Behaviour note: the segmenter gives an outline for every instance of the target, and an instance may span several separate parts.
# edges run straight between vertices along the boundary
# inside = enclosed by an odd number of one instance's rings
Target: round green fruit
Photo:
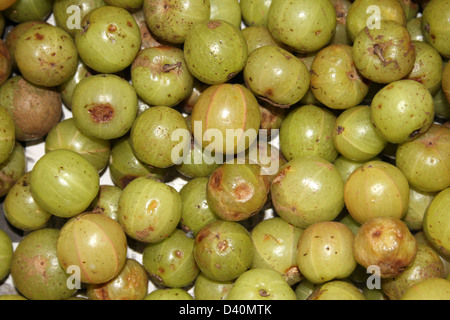
[[[251,26],[267,26],[267,17],[268,13],[272,0],[243,0],[239,2],[242,14],[242,18],[246,25]]]
[[[145,300],[166,300],[164,301],[173,300],[193,300],[194,298],[185,290],[181,288],[160,288],[162,289],[157,289],[149,293],[144,299]]]
[[[15,124],[13,119],[11,115],[6,108],[0,106],[0,127],[4,129],[0,131],[0,164],[5,162],[9,157],[14,148],[15,142]]]
[[[9,2],[10,4],[3,12],[5,16],[10,20],[17,23],[21,23],[33,20],[45,20],[49,17],[52,12],[52,0],[17,0],[12,2],[8,0],[7,3]]]
[[[430,2],[428,7],[428,5],[424,8],[422,16],[422,31],[424,35],[424,40],[431,45],[445,58],[450,58],[450,0],[435,0]]]
[[[415,284],[408,289],[402,296],[400,300],[412,300],[416,301],[423,300],[450,300],[450,280],[439,278],[430,278]]]
[[[0,230],[0,267],[0,280],[2,280],[8,276],[10,272],[11,262],[13,258],[13,251],[14,253],[13,245],[12,241],[10,237],[4,230]]]
[[[211,279],[206,276],[201,272],[197,277],[195,281],[194,288],[194,295],[196,300],[227,300],[230,291],[234,283],[234,280],[226,281],[219,281]]]
[[[349,282],[340,280],[334,280],[323,284],[314,290],[314,292],[306,299],[309,300],[366,300],[365,296],[362,293],[357,286]]]
[[[16,142],[12,151],[10,155],[7,160],[0,164],[0,198],[8,194],[10,190],[23,174],[25,173],[27,165],[27,160],[25,154],[25,148],[20,142]]]

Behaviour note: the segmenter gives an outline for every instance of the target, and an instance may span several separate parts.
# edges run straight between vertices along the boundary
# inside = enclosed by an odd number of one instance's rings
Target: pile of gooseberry
[[[42,0],[5,0],[0,7],[0,299],[59,300],[74,299],[111,300],[450,300],[450,37],[450,0]]]

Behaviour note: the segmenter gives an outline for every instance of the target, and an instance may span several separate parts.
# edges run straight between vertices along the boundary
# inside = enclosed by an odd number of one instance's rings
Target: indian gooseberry
[[[194,300],[193,296],[188,292],[185,290],[181,288],[156,288],[158,289],[152,291],[148,294],[145,296],[144,300],[163,300],[167,301],[172,300]]]
[[[421,20],[422,18],[423,17],[419,16],[412,19],[407,22],[407,28],[411,36],[411,39],[414,41],[424,41],[423,33],[421,27]]]
[[[127,237],[120,224],[116,221],[104,215],[89,212],[85,212],[66,221],[62,227],[57,242],[57,254],[58,260],[62,268],[68,273],[75,272],[79,277],[79,281],[88,284],[100,284],[111,280],[121,271],[126,262],[127,256]]]
[[[262,174],[261,166],[255,164],[225,163],[215,170],[209,178],[207,189],[207,202],[212,211],[221,219],[229,221],[240,221],[245,220],[257,214],[267,202],[270,186],[267,176]]]
[[[159,0],[155,1],[151,0],[144,0],[143,7],[146,22],[150,31],[158,38],[166,42],[177,44],[184,43],[190,30],[197,25],[209,20],[211,12],[210,0]]]
[[[353,243],[353,251],[356,262],[366,269],[370,266],[374,266],[378,268],[377,274],[381,279],[397,277],[413,262],[417,252],[417,241],[403,221],[397,218],[387,217],[376,217],[365,222],[361,225],[356,234]]]
[[[131,12],[137,11],[141,9],[142,9],[144,0],[105,0],[105,2],[109,5],[120,7],[126,9]]]
[[[210,20],[221,20],[226,21],[230,23],[238,28],[241,28],[241,24],[242,18],[241,9],[239,1],[235,0],[210,0]]]
[[[14,252],[11,264],[11,276],[15,286],[20,293],[28,299],[33,300],[60,300],[70,298],[76,291],[76,287],[68,287],[69,276],[63,266],[58,263],[58,251],[57,247],[61,230],[53,228],[43,228],[38,230],[33,231],[25,236],[19,243]]]
[[[365,78],[378,83],[388,83],[402,79],[410,73],[414,66],[415,60],[415,49],[409,33],[406,27],[394,21],[388,20],[381,20],[379,28],[370,29],[366,27],[359,32],[352,47],[353,58],[356,68]]]
[[[400,219],[405,215],[409,205],[409,185],[407,180],[402,171],[395,166],[385,161],[376,160],[367,162],[354,170],[347,180],[344,187],[344,199],[347,209],[354,219],[360,223],[364,223],[372,218],[386,216]]]
[[[61,28],[48,24],[35,24],[23,33],[17,41],[15,52],[15,61],[22,76],[29,81],[37,85],[48,87],[52,87],[60,85],[68,79],[76,72],[78,61],[78,54],[77,49],[73,40],[68,33]]]
[[[423,229],[423,222],[424,216],[428,208],[435,196],[436,196],[437,192],[428,192],[420,190],[410,185],[410,193],[408,210],[402,219],[406,224],[410,230],[415,231],[419,231]]]
[[[337,217],[344,206],[344,183],[340,174],[333,164],[322,158],[316,157],[299,157],[288,162],[281,168],[272,182],[270,190],[272,204],[276,212],[279,216],[297,227],[304,228],[316,222],[332,220]]]
[[[195,243],[194,238],[190,237],[182,230],[177,229],[165,239],[156,243],[150,243],[146,245],[143,251],[142,261],[143,265],[149,276],[157,285],[167,287],[178,288],[185,287],[193,283],[200,271],[195,261],[193,252]]]
[[[0,39],[0,85],[2,85],[8,79],[11,74],[12,70],[12,58],[10,54],[9,50],[6,44],[3,40]]]
[[[0,280],[2,280],[8,276],[10,272],[11,263],[13,256],[14,249],[11,237],[4,230],[0,230]]]
[[[244,69],[248,56],[248,50],[246,41],[240,29],[228,22],[221,20],[208,20],[194,25],[187,35],[183,46],[184,56],[188,68],[192,75],[201,81],[208,84],[213,85],[224,83],[232,79]]]
[[[11,115],[6,108],[0,105],[0,127],[4,128],[0,133],[0,164],[6,161],[9,157],[14,147],[16,139],[15,138],[15,124],[13,119]]]
[[[240,6],[242,15],[242,19],[244,23],[248,26],[263,26],[267,27],[267,17],[268,13],[272,0],[243,0],[239,2]]]
[[[44,138],[51,130],[55,126],[59,123],[63,115],[61,95],[54,89],[37,85],[27,80],[20,75],[16,75],[8,79],[0,88],[0,104],[7,108],[14,120],[15,125],[16,139],[19,141],[35,141]]]
[[[92,75],[93,71],[79,58],[77,69],[73,75],[68,79],[57,87],[57,90],[60,92],[62,101],[67,108],[71,110],[73,93],[76,86],[81,80]]]
[[[280,46],[278,47],[286,48],[286,46],[278,40],[274,39],[267,27],[262,25],[255,25],[251,26],[248,26],[241,30],[242,33],[247,42],[248,54],[249,54],[256,49],[262,46],[269,45]]]
[[[386,85],[376,93],[371,102],[371,118],[378,134],[391,143],[400,144],[411,140],[421,135],[430,127],[433,122],[435,114],[433,97],[423,84],[413,80],[407,79],[392,82]]]
[[[342,280],[334,280],[322,284],[317,288],[308,296],[307,300],[366,300],[364,295],[356,285],[350,282]]]
[[[450,104],[450,64],[447,62],[444,67],[444,69],[442,75],[442,84],[441,82],[442,89],[447,99],[448,104]]]
[[[76,48],[81,59],[85,62],[87,66],[100,73],[115,73],[121,71],[130,66],[140,49],[141,42],[140,31],[139,27],[130,12],[120,7],[110,6],[101,6],[90,11],[82,20],[80,29],[75,36],[75,42]]]
[[[243,73],[245,84],[256,96],[277,106],[286,108],[298,102],[306,93],[309,87],[310,81],[310,75],[306,66],[301,60],[288,51],[278,46],[270,45],[266,45],[252,51],[249,55]]]
[[[122,193],[122,189],[117,186],[113,185],[102,184],[99,188],[99,191],[96,197],[92,202],[89,207],[89,211],[96,213],[103,214],[117,221],[118,219],[118,205],[121,193]]]
[[[422,29],[424,36],[424,40],[432,46],[445,58],[450,58],[450,33],[449,29],[450,23],[449,19],[450,15],[450,2],[447,0],[435,0],[430,2],[422,12]]]
[[[26,22],[32,20],[45,20],[51,15],[52,11],[52,0],[20,0],[12,1],[8,0],[5,2],[10,4],[3,12],[5,16],[10,20],[17,23],[21,23]]]
[[[267,26],[274,38],[284,43],[297,52],[313,52],[321,49],[330,41],[334,34],[336,25],[336,12],[332,3],[327,0],[314,1],[314,2],[303,0],[293,2],[289,2],[281,0],[272,0],[267,16]]]
[[[182,202],[181,197],[175,188],[166,184],[147,177],[138,177],[132,181],[123,189],[119,199],[118,208],[118,221],[128,236],[136,240],[146,243],[153,243],[161,241],[169,236],[175,229],[180,222],[182,211]]]
[[[256,269],[251,269],[241,274],[236,280],[228,295],[228,300],[296,300],[296,296],[294,291],[285,280],[277,271],[269,269],[255,268]]]
[[[311,78],[310,87],[314,96],[326,106],[333,109],[345,109],[356,106],[361,103],[368,92],[369,88],[369,83],[359,72],[355,67],[352,55],[352,46],[343,44],[333,44],[327,46],[316,53],[310,68]]]
[[[342,279],[348,277],[355,269],[357,265],[353,253],[353,245],[354,235],[350,228],[340,222],[330,221],[324,221],[315,223],[307,227],[302,233],[298,241],[297,261],[299,270],[303,276],[313,283],[322,283],[336,279]]]
[[[345,182],[353,171],[357,168],[363,165],[365,162],[375,160],[382,160],[378,157],[375,157],[366,161],[356,161],[346,158],[345,156],[339,155],[333,163],[333,164],[339,172],[341,175],[344,181]]]
[[[352,4],[352,0],[331,0],[336,12],[336,29],[334,34],[332,38],[328,44],[343,44],[352,45],[352,40],[347,30],[347,18],[348,12]]]
[[[450,257],[450,246],[449,231],[447,227],[448,216],[450,211],[448,209],[450,205],[450,188],[446,188],[438,193],[433,199],[426,212],[423,219],[423,230],[426,237],[436,251],[441,255],[447,258]]]
[[[32,170],[30,183],[33,197],[42,208],[56,216],[67,218],[73,217],[83,212],[93,200],[97,194],[99,189],[99,174],[96,168],[87,160],[81,155],[73,151],[64,149],[57,149],[44,154],[35,164]]]
[[[209,278],[201,272],[200,272],[195,280],[194,287],[194,295],[196,300],[227,300],[230,290],[234,284],[234,280],[224,281],[220,281],[214,280]]]
[[[450,280],[441,278],[430,278],[423,281],[421,281],[408,288],[401,297],[400,300],[411,300],[415,301],[424,300],[450,300]]]
[[[16,141],[12,150],[7,160],[0,164],[0,197],[7,195],[16,182],[21,176],[25,173],[27,165],[27,161],[25,153],[25,147],[20,143]]]

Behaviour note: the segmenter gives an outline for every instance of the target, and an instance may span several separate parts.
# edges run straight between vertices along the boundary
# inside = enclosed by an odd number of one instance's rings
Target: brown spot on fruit
[[[210,180],[210,184],[211,188],[218,189],[220,185],[223,177],[223,174],[221,170],[215,170],[211,176]]]
[[[336,131],[337,131],[337,135],[340,135],[345,129],[345,128],[339,125],[338,124]]]
[[[214,29],[220,26],[221,26],[222,23],[219,21],[210,21],[207,23],[207,27],[210,29]]]
[[[36,40],[43,40],[44,38],[44,36],[42,34],[38,33],[36,33],[35,36]]]
[[[109,24],[108,30],[109,32],[113,32],[117,31],[117,29],[116,25],[112,24],[110,26]]]
[[[100,104],[102,103],[95,103],[88,106],[89,107],[88,112],[95,123],[106,123],[112,120],[114,116],[114,108],[108,103]]]

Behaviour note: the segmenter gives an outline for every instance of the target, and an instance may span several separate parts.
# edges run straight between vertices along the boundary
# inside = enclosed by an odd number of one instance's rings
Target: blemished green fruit
[[[255,95],[261,99],[268,101],[273,105],[286,108],[300,101],[306,93],[309,88],[310,82],[310,75],[307,67],[303,62],[288,51],[278,46],[270,45],[266,45],[252,51],[249,55],[243,73],[245,84]]]
[[[407,79],[390,82],[392,83],[386,85],[376,93],[371,102],[371,118],[378,134],[391,143],[400,144],[414,139],[420,136],[430,127],[433,122],[435,113],[433,97],[425,87],[425,86],[416,81]]]
[[[197,277],[195,281],[194,288],[194,295],[196,300],[227,300],[230,291],[234,283],[234,280],[222,281],[212,280],[202,273],[200,273]]]
[[[422,20],[422,31],[424,35],[424,40],[431,45],[445,58],[450,58],[450,1],[446,0],[436,0],[430,1],[429,6],[427,5],[423,11]]]
[[[267,17],[268,13],[272,0],[243,0],[239,2],[241,8],[242,18],[246,25],[251,26],[263,26],[267,27]]]
[[[86,212],[68,220],[61,228],[59,237],[57,241],[57,255],[59,263],[66,272],[70,274],[74,273],[82,283],[100,284],[111,280],[121,271],[126,262],[127,254],[127,237],[120,224],[116,221],[104,215],[88,212]]]
[[[190,237],[182,230],[176,229],[170,236],[159,242],[147,244],[143,251],[142,261],[143,265],[149,276],[156,284],[166,287],[179,288],[185,287],[193,283],[200,271],[195,261],[193,252],[195,243],[194,238]]]
[[[14,252],[11,264],[11,276],[18,291],[28,299],[33,300],[59,300],[66,299],[72,296],[76,291],[75,287],[70,288],[67,284],[69,281],[69,276],[64,269],[58,262],[57,244],[59,240],[60,230],[51,228],[44,228],[32,232],[26,235],[19,243]]]
[[[367,300],[363,294],[358,287],[351,283],[346,281],[340,280],[334,280],[323,284],[316,288],[312,294],[308,296],[307,300]]]
[[[195,26],[209,20],[211,12],[210,0],[171,0],[167,1],[163,0],[144,0],[143,7],[146,22],[150,31],[158,38],[166,42],[177,44],[181,44],[185,42],[188,34]]]
[[[131,128],[137,114],[137,110],[138,100],[136,92],[133,86],[123,78],[112,74],[97,74],[82,79],[76,86],[74,90],[71,102],[71,108],[76,127],[85,134],[100,139],[107,140],[119,138],[125,135]]]
[[[71,218],[85,211],[97,194],[99,189],[99,173],[93,165],[81,155],[71,150],[59,149],[45,154],[37,161],[32,170],[31,177],[31,192],[36,202],[44,209],[54,215],[65,218]]]
[[[20,142],[16,142],[12,151],[10,155],[7,160],[0,164],[0,197],[7,195],[16,182],[26,171],[27,162],[25,154],[25,148]]]
[[[61,84],[71,77],[76,71],[78,63],[78,54],[77,49],[73,40],[69,34],[61,28],[48,24],[36,24],[23,33],[18,40],[15,50],[15,61],[23,77],[34,84],[49,87],[53,87]]]
[[[95,213],[103,214],[117,221],[118,217],[118,204],[122,190],[119,186],[103,184],[100,186],[98,194],[89,207],[89,210]]]
[[[270,190],[272,203],[274,208],[278,215],[290,223],[301,228],[305,228],[310,225],[317,222],[334,220],[344,207],[344,183],[342,177],[333,164],[319,157],[300,157],[286,163],[279,171],[272,182]]]
[[[194,300],[193,296],[185,290],[181,288],[162,288],[154,290],[145,296],[144,300]]]
[[[2,280],[9,275],[10,271],[11,263],[13,256],[13,252],[14,250],[12,241],[10,237],[4,230],[0,230],[0,280]]]
[[[113,6],[101,6],[89,12],[81,21],[81,29],[75,34],[75,42],[76,48],[81,59],[92,69],[100,73],[115,73],[123,70],[127,67],[131,65],[140,49],[141,41],[141,34],[138,26],[133,16],[125,9]]]
[[[15,142],[16,141],[15,134],[15,126],[14,121],[10,113],[4,107],[0,106],[0,126],[4,129],[0,133],[0,164],[6,161],[9,157],[14,148]]]
[[[242,17],[240,4],[238,0],[210,0],[210,9],[211,11],[210,16],[210,20],[221,20],[226,21],[230,23],[238,28],[241,28]]]
[[[331,2],[327,0],[313,1],[302,0],[293,2],[291,1],[273,0],[269,8],[267,16],[267,25],[274,38],[284,43],[299,52],[313,52],[321,49],[330,41],[334,34],[336,25],[336,12]]]
[[[239,276],[232,287],[228,296],[228,300],[296,300],[296,296],[294,291],[280,274],[274,270],[258,268],[254,269],[250,269]]]
[[[184,55],[188,68],[192,75],[201,81],[211,85],[224,83],[231,80],[240,72],[244,69],[248,55],[247,43],[240,29],[228,22],[221,20],[209,20],[194,25],[187,35],[183,46]]]
[[[182,202],[181,197],[175,188],[166,184],[147,177],[139,177],[130,182],[123,190],[120,196],[118,206],[118,221],[128,236],[136,240],[146,243],[153,243],[161,241],[168,237],[175,229],[180,222],[182,211]]]
[[[301,274],[313,283],[324,283],[336,279],[342,279],[348,277],[355,269],[357,265],[353,255],[353,245],[354,235],[350,228],[340,222],[326,221],[312,224],[303,231],[298,242],[297,262]]]

